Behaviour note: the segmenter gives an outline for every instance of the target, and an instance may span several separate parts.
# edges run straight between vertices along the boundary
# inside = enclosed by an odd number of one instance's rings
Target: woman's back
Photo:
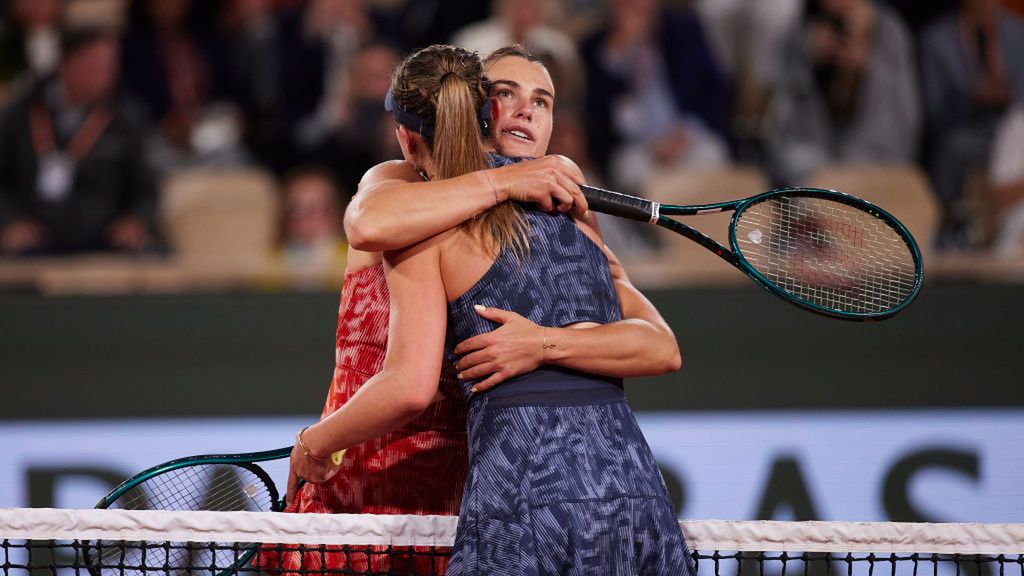
[[[466,482],[454,552],[447,573],[453,576],[494,573],[527,574],[685,575],[693,572],[659,470],[626,402],[620,380],[545,365],[536,370],[508,380],[487,393],[469,394],[470,381],[462,384],[469,403],[468,429],[470,470]],[[472,306],[481,304],[515,312],[540,325],[551,326],[614,322],[622,315],[603,250],[566,215],[523,210],[529,229],[529,250],[521,256],[506,248],[491,265],[485,254],[464,237],[451,239],[440,251],[441,273],[449,298],[445,354],[454,360],[453,346],[460,341],[493,329],[493,324],[478,315]]]
[[[620,306],[603,249],[567,214],[549,214],[527,207],[521,207],[529,229],[529,250],[522,256],[507,248],[495,260],[484,254],[477,243],[460,233],[442,253],[442,273],[449,296],[448,325],[445,348],[446,360],[453,363],[458,359],[452,350],[459,342],[495,329],[494,323],[474,313],[474,305],[480,305],[514,312],[539,325],[561,327],[585,323],[604,324],[621,319]],[[504,382],[494,393],[503,395],[520,389],[531,376],[527,374]],[[474,382],[468,381],[462,384],[467,389]]]

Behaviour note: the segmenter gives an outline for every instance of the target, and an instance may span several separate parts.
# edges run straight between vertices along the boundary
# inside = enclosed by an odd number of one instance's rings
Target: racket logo
[[[755,244],[760,245],[763,239],[763,232],[759,229],[753,229],[748,232],[748,238],[751,242]]]

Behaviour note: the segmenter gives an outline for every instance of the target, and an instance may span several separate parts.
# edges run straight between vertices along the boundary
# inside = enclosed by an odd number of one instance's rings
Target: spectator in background
[[[316,289],[334,287],[334,281],[345,271],[347,247],[342,228],[342,218],[343,208],[338,188],[328,172],[317,168],[298,168],[283,179],[283,205],[278,244],[277,256],[283,273],[293,287]]]
[[[992,207],[997,219],[997,232],[993,250],[996,255],[1003,257],[1024,257],[1024,103],[1018,102],[1005,117],[999,125],[996,134],[989,171],[989,178],[993,191],[992,197],[996,205]]]
[[[23,73],[28,72],[28,83],[47,76],[55,72],[60,56],[60,42],[58,25],[61,9],[60,0],[12,0],[9,5],[9,15],[3,28],[0,32],[0,100],[4,99],[9,88]]]
[[[759,163],[763,161],[764,115],[771,97],[771,91],[783,71],[782,56],[787,39],[799,29],[805,0],[697,0],[694,5],[712,40],[719,63],[735,81],[736,105],[734,124],[737,153],[740,161]]]
[[[491,2],[476,0],[398,0],[393,2],[377,2],[377,6],[384,18],[388,39],[401,45],[403,52],[410,52],[428,45],[448,43],[456,32],[471,23],[487,19],[491,14]]]
[[[253,153],[257,162],[278,172],[284,170],[292,156],[289,144],[290,137],[284,116],[284,106],[281,79],[286,62],[282,58],[280,47],[282,42],[279,22],[273,7],[273,0],[231,0],[225,5],[223,39],[225,44],[228,79],[228,92],[244,116],[243,138],[247,149]]]
[[[960,0],[932,0],[925,2],[918,0],[880,0],[898,13],[913,35],[917,37],[922,28],[933,20],[958,7]]]
[[[767,115],[766,143],[770,172],[775,179],[787,184],[797,184],[814,169],[830,163],[866,163],[905,164],[914,162],[921,123],[918,90],[912,40],[899,18],[887,7],[868,0],[821,0],[807,4],[806,21],[800,34],[793,34],[785,52],[781,71]]]
[[[235,109],[214,103],[227,96],[225,80],[230,77],[222,60],[225,50],[214,35],[198,25],[200,15],[206,6],[189,0],[135,0],[131,6],[131,28],[124,41],[123,57],[126,86],[146,104],[152,120],[160,127],[154,143],[154,161],[162,173],[196,164],[238,164],[246,159],[240,144],[241,119]]]
[[[968,247],[969,220],[963,196],[965,181],[975,172],[984,171],[988,163],[995,127],[1011,104],[1024,98],[1024,21],[1000,8],[999,0],[963,0],[960,10],[937,21],[924,30],[921,40],[921,79],[926,118],[927,162],[934,188],[945,208],[946,218],[940,236],[940,244],[953,247]]]
[[[295,137],[299,147],[309,147],[324,137],[326,128],[336,123],[336,101],[353,88],[349,83],[350,67],[361,47],[377,37],[377,19],[363,0],[311,0],[303,9],[290,15],[284,24],[281,60],[288,64],[283,71],[282,79],[285,98],[289,103],[288,120],[296,125]]]
[[[333,118],[333,124],[323,139],[315,145],[307,156],[307,161],[328,167],[337,175],[345,190],[355,190],[363,174],[370,168],[384,161],[401,157],[401,151],[394,136],[394,118],[382,106],[390,84],[391,74],[401,59],[397,51],[389,45],[381,43],[372,43],[361,48],[347,68],[349,76],[347,83],[351,89],[335,94],[334,109],[329,116]]]
[[[592,186],[604,187],[599,171],[591,162],[587,144],[586,131],[577,112],[570,108],[562,108],[560,101],[553,120],[553,128],[547,153],[551,155],[559,155],[579,160],[577,164],[584,176],[586,182]],[[653,234],[650,225],[605,214],[596,213],[605,245],[623,260],[635,259],[653,255],[657,247],[657,236]]]
[[[455,33],[451,40],[452,44],[483,54],[488,54],[501,47],[516,44],[523,44],[536,56],[544,60],[560,90],[560,102],[573,106],[579,93],[581,79],[579,75],[579,57],[572,39],[562,31],[548,24],[552,7],[551,0],[492,0],[493,16],[486,20],[468,25]]]
[[[556,6],[551,23],[558,28],[572,37],[579,39],[592,32],[605,22],[608,10],[607,0],[553,0]]]
[[[805,0],[776,0],[770,3],[759,0],[694,0],[693,5],[703,24],[714,49],[720,65],[734,75],[740,72],[745,60],[752,59],[769,70],[776,71],[781,67],[777,62],[760,63],[760,59],[777,59],[781,52],[781,42],[784,35],[792,32],[799,21]]]
[[[155,198],[154,182],[144,156],[143,131],[130,106],[114,92],[119,74],[119,49],[116,37],[108,31],[88,29],[65,32],[62,39],[62,57],[57,75],[44,79],[13,101],[0,123],[0,247],[4,254],[56,254],[103,250],[139,251],[152,247]]]
[[[656,0],[612,0],[608,25],[583,41],[582,52],[587,74],[585,95],[590,149],[598,166],[605,170],[614,186],[636,193],[641,193],[652,167],[695,166],[717,166],[727,162],[732,108],[731,91],[727,80],[719,68],[699,21],[692,13],[658,8]]]

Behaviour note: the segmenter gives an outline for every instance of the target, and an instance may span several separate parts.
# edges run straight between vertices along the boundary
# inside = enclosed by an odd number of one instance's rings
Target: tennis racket
[[[840,192],[813,188],[782,188],[739,200],[703,205],[665,205],[642,198],[583,185],[582,190],[592,210],[664,227],[695,241],[746,274],[751,279],[777,296],[807,310],[835,318],[859,321],[879,320],[891,317],[908,306],[919,293],[923,279],[922,258],[916,242],[905,226],[889,213],[866,201]],[[734,211],[729,227],[729,249],[680,221],[670,219],[666,215],[699,215]]]
[[[219,455],[202,455],[180,458],[154,466],[124,481],[98,502],[95,508],[135,510],[212,511],[282,511],[285,504],[271,477],[258,463],[290,457],[292,446],[254,453]],[[202,565],[206,574],[222,576],[232,573],[249,563],[260,547],[257,543],[209,543],[201,546],[177,542],[169,547],[165,543],[95,541],[83,543],[83,556],[92,576],[125,576],[167,569],[177,574]],[[335,464],[340,464],[341,453],[332,456]]]

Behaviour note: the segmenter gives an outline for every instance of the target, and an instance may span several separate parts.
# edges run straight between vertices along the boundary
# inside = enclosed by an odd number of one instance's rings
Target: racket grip
[[[584,185],[579,185],[588,203],[591,210],[611,215],[647,223],[655,223],[659,217],[659,203],[642,198]]]

